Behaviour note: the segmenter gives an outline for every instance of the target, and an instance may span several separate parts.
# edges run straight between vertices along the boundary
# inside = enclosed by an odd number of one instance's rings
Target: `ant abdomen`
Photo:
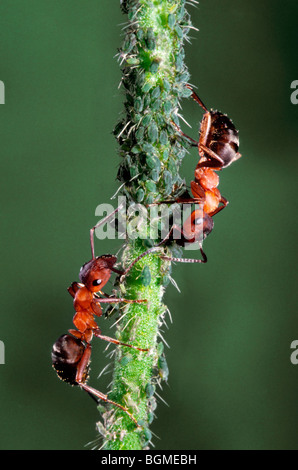
[[[81,340],[70,335],[65,334],[60,336],[53,346],[51,355],[52,361],[53,366],[56,371],[59,378],[64,381],[72,385],[77,385],[76,377],[78,365],[82,358],[85,351],[85,347]],[[84,376],[83,381],[85,381],[87,377],[88,373],[88,366],[84,372]]]
[[[230,165],[234,160],[238,158],[237,154],[239,147],[239,141],[238,132],[230,118],[226,115],[218,111],[210,111],[211,118],[210,131],[209,131],[206,142],[206,146],[221,158],[224,162],[221,168],[224,168]]]

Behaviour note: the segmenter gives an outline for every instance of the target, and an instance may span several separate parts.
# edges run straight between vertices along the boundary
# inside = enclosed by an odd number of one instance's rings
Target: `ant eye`
[[[98,280],[95,280],[92,282],[93,286],[97,286],[101,284],[102,282],[102,280],[100,279],[96,279]]]

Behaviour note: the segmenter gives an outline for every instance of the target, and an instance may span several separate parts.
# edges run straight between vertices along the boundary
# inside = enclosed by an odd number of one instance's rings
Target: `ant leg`
[[[147,347],[146,349],[137,347],[117,340],[108,336],[102,335],[100,329],[96,330],[93,330],[93,335],[103,340],[117,345],[124,346],[141,351],[146,352],[150,350]]]
[[[93,299],[94,302],[103,303],[122,303],[120,302],[129,303],[142,303],[147,302],[147,299],[132,299],[118,298],[114,298],[112,297],[104,298],[97,297]]]
[[[96,397],[121,409],[127,413],[130,418],[134,421],[137,426],[139,426],[137,422],[133,416],[129,413],[127,409],[121,405],[108,399],[107,395],[106,395],[84,383],[84,373],[90,361],[91,351],[91,345],[87,344],[86,348],[80,361],[77,368],[76,381],[80,387],[86,391],[90,395],[96,396]]]
[[[110,267],[111,271],[112,271],[117,274],[120,275],[124,274],[123,273],[123,271],[117,269],[112,267],[111,269]]]
[[[163,243],[164,240],[155,246],[150,248],[144,252],[132,261],[131,263],[122,274],[120,281],[122,282],[123,279],[137,262],[145,256],[156,251],[158,251],[159,247],[159,245]]]
[[[83,285],[77,282],[73,282],[69,288],[67,289],[71,296],[74,298],[77,291],[82,287],[83,287]]]
[[[117,407],[126,413],[130,418],[135,423],[137,427],[141,427],[140,426],[137,421],[133,416],[128,410],[127,408],[109,399],[108,399],[107,395],[104,394],[90,386],[82,383],[83,384],[79,384],[81,388],[87,392],[89,394],[91,394],[95,396],[101,400]]]
[[[116,209],[98,222],[95,226],[90,229],[90,240],[91,248],[92,260],[96,259],[95,258],[94,243],[94,231],[101,225],[105,223],[114,215],[123,207],[123,204],[120,204]]]
[[[159,201],[152,203],[148,204],[149,208],[151,206],[165,204],[175,204],[173,203],[182,204],[187,204],[198,203],[198,204],[202,202],[199,198],[194,198],[188,197],[190,198],[178,198],[174,200],[169,200]]]
[[[208,111],[208,110],[205,105],[204,105],[202,101],[194,91],[192,87],[191,86],[187,84],[186,87],[190,90],[192,91],[192,95],[191,96],[207,113]]]
[[[218,213],[223,209],[229,204],[229,202],[226,198],[222,197],[221,197],[220,201],[223,205],[219,207],[209,214],[212,217]]]
[[[209,148],[202,144],[199,145],[199,150],[203,150],[203,152],[207,154],[210,159],[209,161],[199,162],[196,168],[196,169],[201,168],[216,168],[221,169],[224,165],[224,160],[218,155]]]
[[[154,247],[150,248],[144,252],[136,258],[132,262],[124,272],[121,278],[121,281],[128,273],[137,262],[145,256],[146,256],[159,250],[159,247],[167,241],[170,237],[174,230],[175,229],[179,231],[183,237],[183,234],[180,227],[173,225],[172,227],[164,239],[156,245]],[[166,257],[161,257],[162,259],[166,259]]]
[[[207,257],[202,248],[200,248],[200,249],[202,256],[203,259],[199,259],[181,258],[177,258],[171,257],[161,256],[162,259],[175,262],[192,263],[206,263],[207,261]]]
[[[170,121],[173,126],[178,131],[180,135],[184,137],[190,141],[191,145],[197,147],[199,144],[199,142],[186,135],[174,121]]]

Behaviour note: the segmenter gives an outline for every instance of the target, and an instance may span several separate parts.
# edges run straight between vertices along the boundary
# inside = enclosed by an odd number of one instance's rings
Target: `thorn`
[[[169,405],[156,391],[155,394],[165,405],[169,407]]]
[[[181,292],[175,280],[170,276],[169,277],[170,281],[177,290],[180,294]]]

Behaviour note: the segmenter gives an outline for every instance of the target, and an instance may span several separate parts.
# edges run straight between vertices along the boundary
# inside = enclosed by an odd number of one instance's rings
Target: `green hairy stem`
[[[179,103],[182,98],[190,96],[191,92],[185,85],[189,82],[189,74],[184,62],[183,44],[191,27],[190,17],[185,8],[186,0],[128,0],[120,2],[123,12],[129,20],[123,29],[124,39],[118,55],[122,70],[122,88],[125,97],[123,118],[115,127],[114,133],[118,141],[121,161],[117,177],[121,184],[122,195],[126,197],[127,204],[140,203],[147,208],[151,202],[175,198],[184,187],[184,183],[179,174],[180,164],[187,150],[187,146],[177,133],[171,122],[179,123],[178,117]],[[104,425],[98,425],[104,437],[103,449],[108,450],[114,449],[133,450],[149,448],[152,436],[150,426],[156,413],[156,403],[155,392],[161,380],[167,380],[168,371],[159,330],[167,310],[163,302],[164,291],[170,279],[170,262],[160,258],[161,254],[171,255],[174,249],[161,246],[159,251],[145,256],[138,261],[127,277],[118,286],[119,296],[129,299],[147,299],[147,303],[126,305],[119,310],[120,318],[117,324],[117,340],[142,348],[149,348],[147,353],[123,346],[118,346],[115,353],[113,379],[109,398],[127,408],[138,422],[138,427],[125,412],[112,406],[104,415]],[[124,267],[154,244],[161,240],[155,235],[149,234],[149,227],[143,227],[143,237],[128,240],[123,253],[122,262]],[[161,220],[157,217],[157,225]]]

